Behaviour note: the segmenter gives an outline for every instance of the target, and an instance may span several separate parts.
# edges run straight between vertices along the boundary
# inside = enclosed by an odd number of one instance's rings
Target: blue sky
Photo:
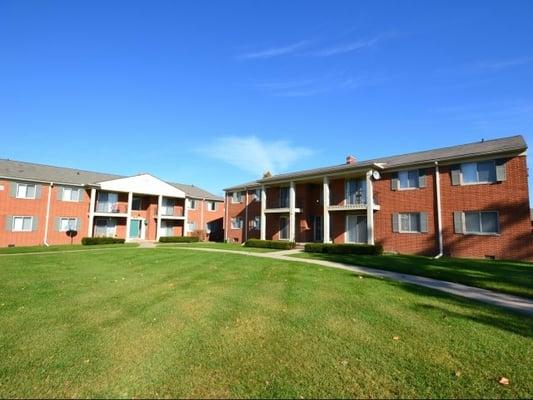
[[[0,157],[123,174],[148,172],[165,179],[194,184],[220,194],[223,187],[255,179],[266,169],[279,172],[343,163],[348,154],[364,159],[523,133],[530,146],[533,142],[533,1],[416,2],[412,1],[369,2],[249,1],[242,2],[158,1],[4,1],[0,5]]]

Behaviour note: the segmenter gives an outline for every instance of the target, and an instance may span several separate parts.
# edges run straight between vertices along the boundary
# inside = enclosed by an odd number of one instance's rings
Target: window
[[[256,201],[261,201],[261,189],[256,189],[252,192],[253,200]]]
[[[27,199],[35,199],[36,189],[36,185],[34,184],[22,184],[20,182],[17,186],[16,198]]]
[[[207,204],[207,210],[210,211],[216,211],[217,205],[215,201],[208,201]]]
[[[172,216],[175,214],[174,210],[175,204],[175,200],[172,198],[168,198],[164,197],[162,200],[162,207],[161,214],[165,216]]]
[[[367,220],[366,216],[358,215],[348,214],[346,218],[346,241],[349,243],[367,243]]]
[[[400,232],[421,232],[420,213],[399,213],[400,225]]]
[[[59,220],[59,231],[61,232],[65,232],[69,230],[77,230],[77,218],[61,217]]]
[[[132,210],[133,210],[137,211],[142,210],[142,198],[138,196],[133,196],[132,201]]]
[[[116,234],[116,220],[111,218],[97,218],[95,221],[95,237],[114,237]]]
[[[289,206],[289,195],[290,197],[289,187],[281,187],[280,190],[280,203],[279,207],[282,208],[288,208]]]
[[[481,162],[462,163],[460,167],[462,179],[462,183],[466,184],[479,183],[491,183],[496,181],[496,167],[494,161],[485,161]]]
[[[408,171],[399,171],[398,173],[399,187],[401,189],[409,189],[416,188],[418,187],[419,175],[419,171],[417,170],[410,170]]]
[[[197,201],[194,199],[188,199],[189,209],[194,209],[192,210],[196,209]]]
[[[61,200],[64,201],[72,201],[76,202],[79,201],[80,193],[79,189],[75,188],[65,187],[63,188],[62,189],[62,193]]]
[[[261,220],[260,216],[257,216],[249,222],[251,222],[251,229],[254,230],[260,230]]]
[[[174,236],[174,231],[173,229],[174,225],[172,221],[161,221],[161,235],[159,236]]]
[[[346,205],[366,204],[366,180],[357,180],[354,179],[346,181],[345,193]]]
[[[232,203],[241,203],[242,201],[243,193],[241,192],[233,192],[232,195]]]
[[[489,211],[485,212],[464,212],[464,219],[465,233],[482,234],[494,234],[499,232],[498,213],[494,211]]]
[[[196,229],[196,223],[194,222],[189,222],[188,225],[188,231],[190,232],[194,232]]]
[[[111,192],[99,192],[98,195],[97,212],[118,212],[118,194]]]
[[[242,229],[243,221],[241,217],[233,217],[235,218],[231,218],[231,228],[234,229]]]
[[[27,216],[21,216],[17,217],[13,217],[12,227],[12,231],[17,232],[25,232],[32,231],[33,221],[33,217]]]

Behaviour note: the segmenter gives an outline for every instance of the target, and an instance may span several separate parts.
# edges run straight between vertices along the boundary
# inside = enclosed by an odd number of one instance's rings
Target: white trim
[[[32,232],[33,230],[33,221],[34,217],[32,216],[22,215],[18,215],[16,216],[12,216],[12,221],[11,232]],[[28,230],[20,229],[22,230],[16,230],[14,229],[15,225],[15,220],[18,218],[22,218],[22,219],[26,218],[30,218],[31,223],[30,224],[30,229]],[[24,225],[24,221],[23,219],[22,226]]]
[[[368,226],[368,219],[366,215],[362,214],[356,214],[350,213],[345,215],[345,227],[343,236],[344,238],[344,243],[349,244],[367,244],[368,242],[368,235],[367,238],[367,242],[360,242],[348,241],[348,218],[351,216],[355,216],[357,220],[357,218],[367,218],[367,228]],[[367,230],[367,236],[368,234],[368,228]]]
[[[262,186],[261,187],[261,208],[260,235],[260,239],[265,241],[266,237],[266,212],[267,194],[265,185],[264,185]]]
[[[126,240],[130,239],[129,238],[129,235],[131,223],[131,219],[133,200],[133,192],[129,192],[128,195],[127,209],[126,226]]]
[[[37,189],[37,184],[33,183],[19,183],[17,182],[16,190],[15,194],[15,198],[20,199],[32,199],[32,200],[36,199]],[[20,185],[26,186],[26,193],[27,195],[28,186],[33,186],[34,188],[33,193],[33,197],[19,197],[19,186],[22,186]]]
[[[462,216],[463,232],[464,235],[490,236],[499,236],[501,232],[499,213],[497,210],[480,210],[482,211],[474,210],[468,210],[462,212]],[[466,222],[466,213],[475,213],[479,214],[480,229],[482,229],[482,224],[481,213],[496,213],[496,232],[483,232],[467,231]]]
[[[421,212],[415,211],[408,211],[404,212],[398,212],[398,233],[407,234],[416,234],[423,233],[421,230],[421,222],[422,224],[421,217]],[[406,214],[410,215],[409,216],[409,226],[411,229],[411,222],[410,217],[411,219],[411,214],[416,214],[418,215],[419,223],[419,230],[403,230],[401,224],[401,216]]]
[[[69,225],[69,229],[63,230],[62,227],[62,220],[74,220],[75,222],[74,226],[75,224],[76,228],[78,223],[79,218],[77,217],[58,217],[60,221],[59,222],[58,232],[68,232],[66,231],[70,230],[70,222]]]
[[[326,175],[323,179],[323,189],[322,193],[323,199],[322,204],[323,202],[323,219],[322,217],[323,225],[323,243],[331,243],[330,222],[330,213],[329,215],[330,202],[329,179]]]
[[[295,204],[296,200],[295,185],[294,181],[291,181],[289,188],[289,240],[294,242],[296,238],[296,229],[295,208],[296,210]]]
[[[161,236],[161,218],[162,212],[163,196],[159,194],[158,198],[157,217],[156,235],[156,239],[158,242]]]
[[[481,185],[492,184],[497,182],[496,173],[496,160],[494,159],[487,159],[489,160],[484,160],[470,161],[462,162],[459,164],[460,176],[460,185],[462,186]],[[492,181],[484,181],[468,182],[464,182],[463,179],[463,172],[462,168],[463,164],[476,164],[476,172],[478,180],[479,178],[479,172],[477,169],[477,164],[481,162],[490,162],[493,164],[494,172],[494,180]]]
[[[91,188],[90,200],[89,211],[88,235],[88,237],[93,237],[94,219],[95,210],[96,196],[96,190],[95,188]]]
[[[367,216],[367,243],[373,246],[375,242],[374,237],[374,209],[372,205],[374,204],[373,195],[373,188],[372,175],[373,171],[369,170],[366,174],[366,189],[367,193],[366,194],[367,198],[366,200],[367,204],[367,208],[366,212]]]
[[[249,228],[248,223],[248,205],[249,207],[248,200],[248,190],[246,190],[245,193],[245,210],[244,229],[244,241],[245,243],[248,239],[248,232]]]

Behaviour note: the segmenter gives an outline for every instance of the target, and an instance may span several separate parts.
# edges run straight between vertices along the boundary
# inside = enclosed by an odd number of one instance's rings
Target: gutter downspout
[[[48,193],[47,204],[45,220],[45,225],[44,238],[43,242],[46,247],[49,247],[48,238],[48,233],[49,217],[51,198],[52,188],[54,187],[54,183],[50,182]]]
[[[437,225],[438,235],[439,253],[433,258],[437,259],[443,256],[443,243],[442,220],[441,204],[440,187],[440,178],[439,165],[437,161],[435,161],[435,187],[437,206]]]
[[[228,196],[228,194],[225,190],[224,195],[224,218],[223,222],[224,236],[224,242],[228,242],[228,232],[227,228],[228,218],[228,200],[227,202]]]
[[[244,233],[244,241],[245,243],[248,239],[248,188],[245,187],[245,214]]]

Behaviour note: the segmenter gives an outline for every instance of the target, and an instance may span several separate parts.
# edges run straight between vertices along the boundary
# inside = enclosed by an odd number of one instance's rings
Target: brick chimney
[[[346,158],[346,164],[355,164],[356,162],[356,158],[354,156],[350,155],[349,154]]]

